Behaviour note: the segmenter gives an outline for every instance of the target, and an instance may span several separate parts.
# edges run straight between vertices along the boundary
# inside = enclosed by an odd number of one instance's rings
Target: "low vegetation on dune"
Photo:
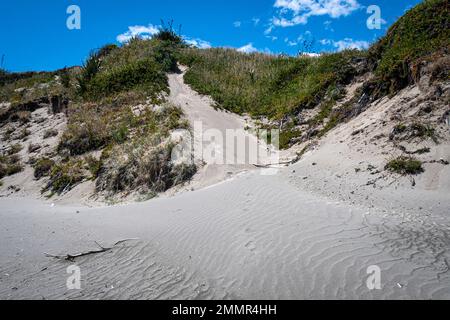
[[[34,177],[39,180],[43,177],[48,176],[52,168],[55,164],[55,161],[52,160],[48,158],[41,158],[36,161],[33,165],[34,169]]]
[[[426,0],[410,10],[389,29],[386,35],[374,44],[368,51],[368,60],[376,76],[371,94],[380,97],[389,94],[394,94],[408,85],[412,84],[420,75],[421,67],[424,62],[435,61],[444,55],[448,55],[450,46],[449,0]],[[446,76],[437,69],[435,75]],[[445,68],[445,64],[440,67]]]
[[[175,166],[171,161],[171,151],[173,147],[170,138],[171,132],[178,129],[189,129],[189,124],[183,117],[181,109],[166,103],[156,109],[133,110],[131,106],[123,106],[113,111],[103,106],[83,106],[73,112],[69,119],[68,129],[64,134],[58,147],[59,153],[63,158],[62,163],[68,163],[57,171],[58,175],[53,175],[52,185],[58,186],[54,192],[60,192],[65,189],[58,187],[65,183],[72,185],[80,182],[79,177],[87,178],[89,171],[91,178],[97,179],[97,191],[106,193],[109,197],[120,192],[126,192],[139,191],[145,193],[164,191],[173,186],[190,179],[196,170],[195,165]],[[102,150],[101,155],[96,158],[89,153],[98,150]],[[63,169],[76,168],[63,175]],[[70,162],[75,158],[79,162]],[[73,175],[73,179],[66,178]],[[183,170],[189,171],[184,174]],[[62,179],[63,183],[58,181]]]
[[[43,192],[50,196],[68,191],[78,184],[89,179],[97,180],[97,191],[104,193],[108,196],[135,191],[154,193],[164,191],[191,178],[196,170],[196,165],[171,163],[171,151],[174,146],[170,137],[171,132],[177,129],[189,129],[189,125],[180,109],[165,102],[165,96],[169,93],[167,72],[177,71],[175,52],[186,46],[170,25],[161,30],[152,40],[134,38],[121,47],[107,45],[91,53],[80,68],[68,68],[52,73],[11,74],[6,72],[0,73],[0,100],[11,102],[10,106],[4,109],[3,120],[27,122],[36,108],[54,104],[59,108],[62,104],[67,120],[67,128],[61,133],[58,145],[52,157],[43,156],[33,161],[34,177],[38,180],[46,178]],[[1,177],[18,171],[12,167],[11,158],[1,157]],[[57,130],[49,129],[42,134],[45,139],[60,135]],[[58,101],[54,103],[51,98],[57,96]],[[70,101],[67,105],[60,101]]]
[[[174,130],[188,127],[180,109],[165,103],[169,88],[167,72],[178,72],[178,64],[188,66],[184,81],[198,92],[213,97],[217,107],[253,117],[261,129],[280,128],[280,147],[285,148],[323,136],[336,126],[362,113],[375,100],[396,93],[410,84],[419,81],[425,65],[432,61],[431,80],[449,80],[448,55],[450,40],[448,17],[448,0],[427,0],[409,11],[392,26],[387,33],[367,50],[347,50],[310,57],[306,55],[292,56],[255,53],[248,54],[225,48],[200,49],[188,46],[169,24],[151,39],[134,38],[122,46],[108,45],[92,52],[81,67],[66,68],[53,72],[10,73],[0,69],[0,125],[11,124],[21,128],[23,139],[29,134],[27,127],[34,111],[47,105],[54,113],[64,112],[67,122],[65,130],[47,130],[41,134],[46,140],[58,136],[59,142],[52,156],[42,155],[34,165],[36,179],[47,178],[48,182],[44,189],[51,194],[65,192],[84,180],[95,180],[97,191],[110,195],[135,191],[152,194],[163,191],[188,179],[195,173],[195,167],[188,164],[178,165],[171,163],[169,155],[174,147],[169,134]],[[418,121],[403,122],[401,118],[389,138],[389,142],[434,140],[438,144],[439,137],[432,124]],[[388,163],[387,169],[400,173],[419,172],[418,163],[409,158],[400,158]],[[0,177],[20,171],[21,167],[15,154],[3,154],[0,159]],[[14,129],[6,129],[3,134],[4,140],[13,137]],[[426,153],[426,148],[413,154]],[[356,82],[356,87],[346,91]]]
[[[388,163],[385,168],[386,169],[394,173],[400,174],[403,175],[416,175],[422,173],[424,170],[422,166],[422,162],[414,158],[410,157],[401,156],[388,162]]]
[[[18,154],[22,149],[22,145],[13,145],[8,149],[4,151],[0,154],[0,179],[5,178],[3,177],[13,175],[22,171],[23,169],[23,164],[21,163],[21,159]]]
[[[354,66],[354,61],[364,56],[364,52],[355,51],[345,51],[340,53],[326,54],[319,57],[299,56],[300,57],[277,56],[258,53],[246,54],[235,50],[218,48],[203,50],[192,48],[181,51],[180,61],[190,67],[185,77],[186,82],[201,93],[211,95],[220,107],[240,114],[247,113],[253,116],[266,116],[270,118],[279,119],[297,114],[301,109],[310,109],[316,107],[326,95],[339,95],[340,86],[348,84],[357,72]]]
[[[365,53],[357,50],[352,50],[322,55],[318,57],[301,56],[297,57],[277,56],[258,53],[246,54],[230,49],[211,49],[203,50],[192,48],[181,50],[180,61],[190,67],[185,76],[185,81],[200,93],[212,96],[218,107],[240,114],[248,114],[257,118],[269,118],[276,126],[281,128],[280,143],[281,148],[289,147],[291,139],[300,136],[303,132],[295,127],[305,121],[299,115],[302,111],[320,108],[320,113],[315,119],[311,119],[311,127],[315,126],[321,122],[330,115],[333,104],[343,96],[345,85],[349,84],[356,75],[362,72],[358,62],[364,59]]]
[[[109,194],[115,194],[121,192],[128,193],[132,191],[139,191],[140,193],[150,195],[165,191],[172,187],[190,179],[196,172],[196,165],[187,163],[175,164],[171,162],[171,157],[174,144],[169,141],[162,143],[157,143],[148,138],[143,141],[135,142],[129,142],[123,145],[114,147],[111,151],[111,156],[105,162],[98,175],[96,186],[97,191]]]
[[[10,73],[0,69],[0,101],[7,101],[13,103],[20,103],[35,97],[45,96],[47,92],[47,84],[51,82],[54,79],[55,73],[49,72],[37,73],[33,72],[23,73]],[[26,90],[26,88],[36,87],[33,92]]]
[[[97,181],[97,192],[104,192],[107,196],[135,191],[152,193],[164,191],[173,186],[190,179],[196,170],[194,165],[182,167],[173,165],[171,161],[171,150],[170,133],[177,129],[189,129],[189,124],[184,120],[182,111],[177,107],[166,104],[164,96],[169,92],[168,85],[167,72],[174,71],[177,66],[174,53],[179,47],[184,45],[180,38],[170,29],[164,29],[152,40],[133,39],[121,48],[109,45],[90,55],[76,79],[81,98],[71,104],[68,110],[68,125],[60,140],[57,151],[63,160],[51,169],[48,190],[59,193],[76,184],[89,176]],[[101,150],[101,156],[96,158],[89,153]]]

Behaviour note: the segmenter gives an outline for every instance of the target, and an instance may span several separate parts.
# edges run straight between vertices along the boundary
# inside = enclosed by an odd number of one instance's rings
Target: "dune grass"
[[[436,54],[448,52],[450,44],[449,4],[448,0],[426,0],[410,10],[402,17],[388,30],[387,34],[378,41],[369,49],[368,54],[369,63],[373,65],[373,68],[377,77],[374,95],[378,97],[388,94],[394,94],[408,85],[414,82],[420,72],[420,65],[423,59],[436,59]]]
[[[240,114],[246,113],[256,117],[263,116],[279,120],[287,116],[297,114],[301,109],[315,108],[323,97],[335,91],[338,86],[349,82],[357,72],[351,64],[352,59],[365,55],[357,51],[348,51],[314,57],[302,56],[298,57],[276,56],[258,53],[248,54],[237,52],[236,50],[219,48],[203,50],[192,48],[181,50],[179,61],[190,67],[184,80],[200,93],[212,96],[217,103],[218,107]]]
[[[23,170],[23,165],[21,164],[20,157],[15,153],[4,153],[0,155],[0,179],[4,178],[6,176],[10,176],[20,172]]]
[[[424,170],[422,166],[422,162],[414,158],[410,157],[401,156],[388,162],[385,168],[387,170],[391,171],[391,172],[403,175],[416,175],[421,173],[425,171]]]

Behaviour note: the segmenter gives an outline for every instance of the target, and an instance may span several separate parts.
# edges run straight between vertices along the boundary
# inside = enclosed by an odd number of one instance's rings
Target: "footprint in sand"
[[[250,241],[244,246],[248,249],[253,252],[256,250],[256,244],[252,241]]]

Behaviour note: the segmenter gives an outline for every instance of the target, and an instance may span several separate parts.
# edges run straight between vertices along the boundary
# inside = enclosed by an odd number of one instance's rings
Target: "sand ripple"
[[[81,214],[71,232],[76,234],[86,227],[97,236],[118,239],[124,235],[141,240],[124,242],[108,252],[78,259],[75,263],[82,269],[82,291],[66,291],[65,284],[67,275],[64,270],[71,263],[45,259],[36,272],[26,274],[14,262],[2,263],[1,274],[16,270],[21,275],[0,279],[0,298],[112,299],[365,299],[450,299],[450,229],[446,220],[417,218],[413,215],[384,214],[374,209],[370,211],[341,203],[334,202],[299,191],[278,177],[266,177],[253,173],[225,184],[168,199],[159,199],[142,204],[104,209],[93,209]],[[382,272],[382,290],[369,290],[366,285],[368,266],[378,265]],[[69,213],[51,217],[56,226],[73,218]]]

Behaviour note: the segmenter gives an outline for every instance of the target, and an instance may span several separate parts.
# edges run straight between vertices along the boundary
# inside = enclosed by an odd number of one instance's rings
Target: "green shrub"
[[[4,133],[3,138],[6,141],[10,140],[11,136],[15,131],[15,129],[14,128],[10,126],[9,128],[8,126]]]
[[[97,178],[100,171],[102,167],[103,161],[102,163],[102,159],[99,159],[99,160],[92,156],[88,156],[84,159],[92,176],[93,179]]]
[[[49,175],[52,168],[55,164],[56,163],[52,160],[47,158],[41,158],[35,162],[33,166],[34,168],[34,177],[38,180],[45,176]]]
[[[56,164],[51,168],[50,173],[49,181],[47,185],[43,190],[43,192],[50,191],[57,194],[61,194],[65,192],[70,190],[79,183],[83,181],[84,177],[82,166],[82,161],[78,160],[69,160],[71,161]]]
[[[416,175],[421,173],[425,171],[424,170],[422,166],[422,162],[414,158],[410,157],[405,157],[403,156],[392,160],[386,165],[385,169],[390,171],[396,173],[403,175]]]
[[[1,179],[6,176],[10,176],[20,172],[23,170],[23,165],[21,164],[20,157],[16,154],[3,154],[5,155],[0,155],[0,179]]]
[[[113,51],[118,49],[118,46],[114,44],[109,44],[105,45],[97,51],[97,56],[101,59],[102,59],[106,57],[112,53]]]
[[[196,167],[192,164],[187,164],[173,165],[171,161],[171,156],[173,145],[169,144],[154,147],[150,140],[145,143],[138,146],[130,144],[116,147],[109,158],[104,164],[103,168],[100,172],[96,185],[97,191],[105,191],[111,194],[125,191],[158,192],[163,192],[174,186],[190,179],[196,173]]]
[[[13,155],[19,153],[23,148],[24,147],[20,144],[15,144],[11,146],[7,153],[9,154],[7,155]]]
[[[5,86],[9,84],[17,83],[17,87],[27,87],[32,86],[37,83],[41,83],[51,81],[54,75],[54,72],[27,72],[15,73],[9,72],[3,69],[0,69],[0,87]]]
[[[18,135],[18,139],[24,140],[27,137],[31,134],[31,131],[25,128],[23,128],[20,132],[19,137]]]
[[[450,30],[448,22],[448,0],[426,0],[410,10],[402,17],[388,30],[387,34],[370,48],[368,53],[369,61],[375,71],[377,78],[372,94],[378,97],[388,94],[393,94],[402,89],[413,82],[416,75],[414,72],[421,58],[434,54],[440,50],[447,51],[450,47]]]
[[[156,94],[166,89],[168,85],[167,81],[167,77],[155,61],[151,59],[145,59],[147,60],[136,61],[123,66],[118,67],[107,72],[101,73],[94,77],[89,83],[88,88],[86,91],[90,98],[103,97],[126,90],[130,90],[140,85],[144,85],[151,95],[151,93]]]
[[[279,148],[281,149],[285,149],[289,148],[292,144],[292,139],[297,138],[301,136],[302,132],[298,130],[288,129],[290,130],[285,130],[280,132],[279,141]]]
[[[162,42],[157,46],[155,47],[154,51],[153,56],[155,60],[159,65],[163,71],[168,72],[174,72],[178,69],[177,65],[177,61],[175,57],[176,52],[176,48],[174,47],[172,43],[166,42]]]
[[[59,132],[57,131],[59,130],[53,129],[49,129],[45,131],[44,134],[43,138],[46,139],[57,136]]]
[[[19,111],[13,114],[12,113],[10,120],[14,122],[17,121],[23,124],[28,123],[30,122],[31,118],[31,112],[29,111]]]
[[[124,123],[120,125],[112,132],[112,138],[115,143],[120,144],[121,144],[126,141],[129,134],[129,129],[126,123]]]
[[[59,152],[69,151],[70,155],[81,155],[87,152],[100,149],[111,143],[122,143],[128,139],[130,130],[138,124],[135,116],[129,107],[123,106],[120,108],[111,108],[107,106],[101,106],[89,104],[83,104],[73,109],[69,119],[66,131],[62,135],[58,147]]]
[[[7,168],[7,175],[10,176],[16,174],[20,172],[24,169],[22,164],[20,163],[11,163]]]
[[[409,124],[404,124],[402,123],[395,126],[390,136],[390,140],[409,140],[415,138],[419,138],[423,140],[428,139],[432,139],[435,143],[439,143],[438,136],[435,129],[429,124],[424,124],[416,122]]]
[[[62,84],[64,88],[69,88],[71,85],[71,75],[69,69],[65,68],[59,72],[59,73],[61,84]]]
[[[155,36],[154,34],[154,38],[168,43],[177,44],[182,44],[183,40],[179,34],[181,30],[178,32],[174,31],[173,25],[174,21],[172,20],[167,23],[167,24],[163,21],[161,21],[162,25],[159,31]],[[180,28],[181,29],[181,25]]]
[[[413,136],[423,138],[429,138],[436,142],[438,141],[436,133],[436,131],[432,126],[419,123],[413,123],[410,127],[413,132]]]
[[[7,176],[7,168],[5,164],[1,163],[0,164],[0,179],[5,178],[3,177]]]
[[[111,130],[110,128],[113,124],[111,112],[98,110],[94,105],[81,105],[73,109],[68,121],[68,125],[66,130],[62,135],[58,147],[58,151],[62,152],[67,149],[72,156],[81,155],[85,153],[105,146],[111,139]]]
[[[79,91],[83,96],[87,92],[90,82],[97,74],[100,70],[101,60],[98,52],[91,52],[88,58],[81,68],[81,73],[77,79],[79,87]]]

